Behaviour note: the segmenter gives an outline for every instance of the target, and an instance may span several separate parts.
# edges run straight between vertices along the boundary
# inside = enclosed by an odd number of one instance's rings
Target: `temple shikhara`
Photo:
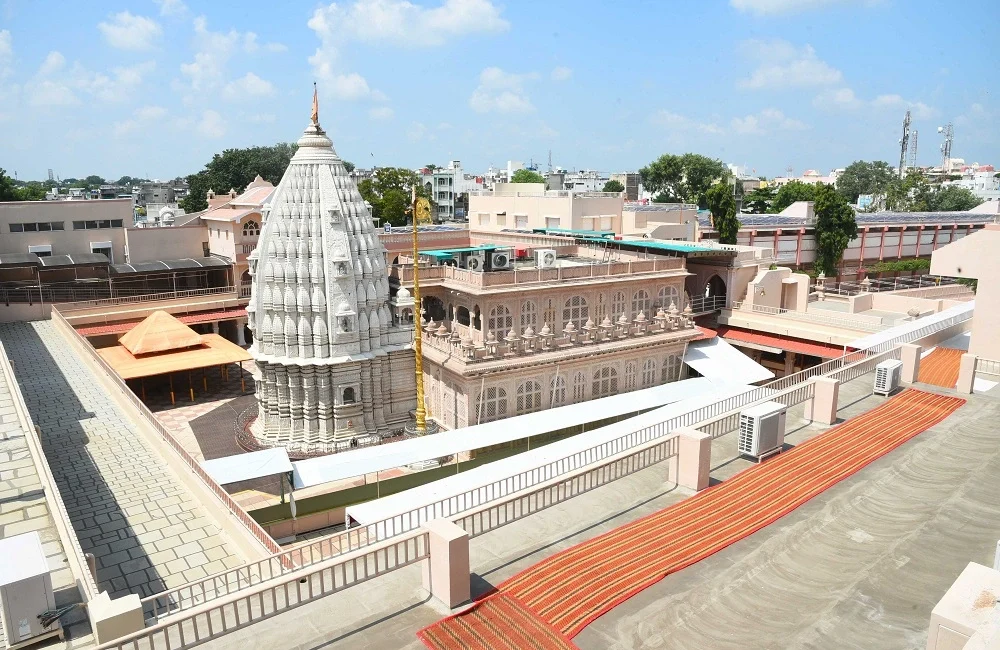
[[[252,292],[247,311],[254,341],[250,350],[257,367],[258,416],[250,431],[263,444],[324,444],[403,428],[415,403],[411,329],[396,329],[389,305],[389,289],[384,251],[366,205],[318,120],[318,111],[314,102],[312,121],[298,141],[299,147],[273,195],[251,264]]]

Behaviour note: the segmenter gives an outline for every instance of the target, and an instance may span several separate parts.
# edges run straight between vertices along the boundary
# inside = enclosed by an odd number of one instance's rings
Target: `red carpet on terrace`
[[[569,641],[592,621],[657,581],[713,554],[763,528],[943,419],[961,406],[966,400],[910,389],[867,412],[696,495],[653,514],[553,555],[502,583],[496,591],[459,615],[448,617],[417,633],[427,647],[437,650],[479,649],[488,650],[513,650],[523,648],[554,650],[575,647]]]
[[[964,351],[960,349],[942,348],[938,347],[920,361],[918,377],[918,382],[949,388],[954,388],[957,384],[959,374],[961,358]]]

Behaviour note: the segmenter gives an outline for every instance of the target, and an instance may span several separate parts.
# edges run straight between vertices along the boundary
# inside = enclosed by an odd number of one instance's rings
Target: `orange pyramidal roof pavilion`
[[[142,321],[121,337],[119,343],[135,356],[146,354],[180,350],[202,345],[204,341],[203,336],[199,334],[173,316],[163,311],[156,311]]]

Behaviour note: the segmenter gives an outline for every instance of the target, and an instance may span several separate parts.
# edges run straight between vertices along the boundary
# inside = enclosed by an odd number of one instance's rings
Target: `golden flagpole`
[[[415,185],[412,189],[412,220],[413,274],[413,292],[415,323],[414,351],[415,357],[416,391],[416,398],[417,402],[415,414],[416,426],[416,434],[423,435],[426,431],[426,414],[424,402],[424,393],[422,363],[422,306],[419,288],[418,232],[417,195]]]

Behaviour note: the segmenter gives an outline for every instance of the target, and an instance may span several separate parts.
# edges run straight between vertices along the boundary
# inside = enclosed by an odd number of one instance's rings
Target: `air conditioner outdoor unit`
[[[43,625],[42,615],[56,609],[48,563],[37,531],[0,539],[0,557],[6,558],[4,562],[0,562],[0,621],[6,634],[6,647],[20,647],[57,634],[62,639],[62,631],[59,621],[55,620],[47,625]]]
[[[498,270],[511,269],[513,261],[511,257],[510,251],[502,251],[500,252],[495,252],[491,254],[491,266],[493,270]]]
[[[903,364],[901,360],[888,360],[878,364],[875,369],[876,373],[873,392],[879,394],[887,396],[899,388],[901,380],[901,373]]]
[[[469,255],[465,261],[465,268],[472,271],[484,271],[485,259],[483,255]]]
[[[780,451],[783,444],[787,406],[777,402],[769,401],[746,410],[740,413],[739,424],[739,436],[738,447],[739,453],[760,459]]]
[[[555,266],[557,257],[556,251],[553,249],[539,249],[534,251],[536,268],[551,268]]]

